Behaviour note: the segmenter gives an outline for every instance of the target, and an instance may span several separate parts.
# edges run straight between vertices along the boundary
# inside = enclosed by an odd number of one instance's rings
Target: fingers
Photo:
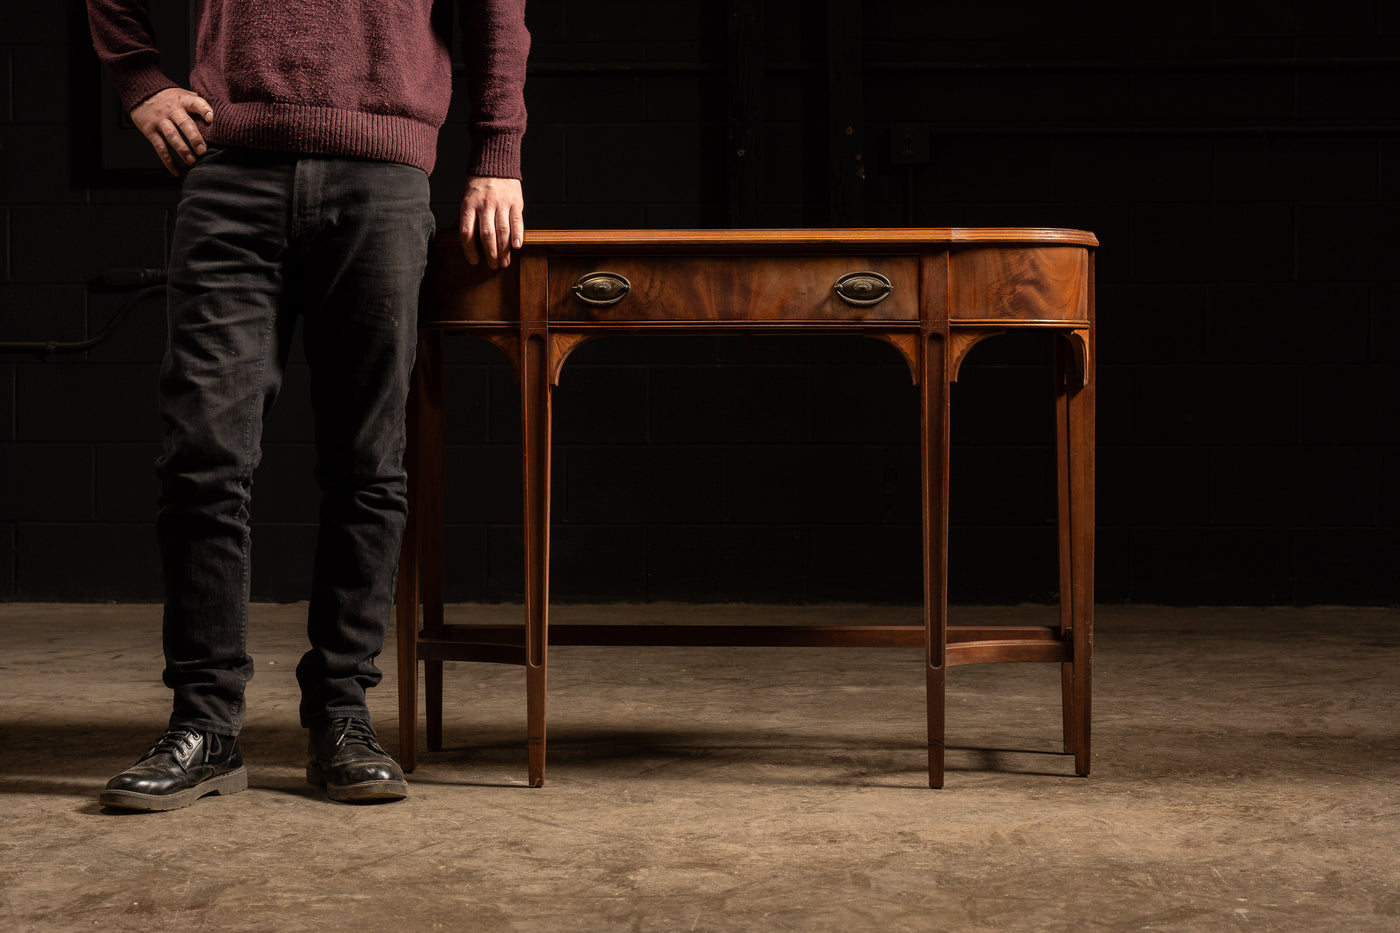
[[[500,266],[500,252],[498,240],[497,205],[491,204],[483,207],[478,213],[477,220],[477,237],[487,265],[494,269]]]
[[[512,250],[522,246],[524,236],[523,199],[519,180],[502,178],[471,178],[462,202],[460,231],[464,252],[469,262],[475,264],[484,259],[491,268],[503,268],[510,264]]]
[[[517,204],[511,208],[509,225],[510,229],[510,249],[518,249],[523,246],[524,232],[523,205]]]
[[[461,208],[460,237],[465,256],[471,265],[479,264],[481,258],[477,248],[476,230],[477,226],[476,212],[475,208],[469,205],[465,197]]]
[[[131,113],[132,120],[147,139],[158,156],[172,174],[179,176],[183,171],[208,149],[198,124],[210,125],[213,119],[213,109],[204,98],[190,91],[178,88],[168,88],[141,102]]]

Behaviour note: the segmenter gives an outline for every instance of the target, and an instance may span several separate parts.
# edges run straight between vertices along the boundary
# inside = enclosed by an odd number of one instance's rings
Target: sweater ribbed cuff
[[[158,65],[152,59],[144,57],[117,59],[109,62],[109,70],[123,106],[128,113],[144,100],[165,89],[180,86],[161,71]]]
[[[513,134],[498,134],[480,135],[479,131],[473,134],[473,154],[468,167],[468,174],[472,176],[511,178],[521,179],[520,153],[521,149],[521,136]]]

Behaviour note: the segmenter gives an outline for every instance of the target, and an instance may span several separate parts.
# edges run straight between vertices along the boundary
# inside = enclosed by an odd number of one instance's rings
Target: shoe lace
[[[378,752],[383,753],[377,741],[377,736],[372,726],[367,720],[347,718],[334,720],[332,724],[332,733],[334,737],[334,745],[338,747],[348,744],[357,744],[366,746]]]
[[[166,751],[174,753],[182,749],[191,747],[198,743],[200,739],[199,732],[189,729],[168,730],[154,743],[141,759],[145,760]]]

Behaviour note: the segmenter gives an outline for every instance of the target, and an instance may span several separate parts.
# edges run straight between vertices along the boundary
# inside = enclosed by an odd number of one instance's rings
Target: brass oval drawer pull
[[[630,292],[631,284],[624,276],[611,272],[601,271],[587,274],[579,278],[573,288],[574,293],[583,301],[593,306],[607,306],[619,302]]]
[[[841,276],[834,285],[834,289],[838,296],[848,304],[861,307],[873,306],[888,297],[893,289],[892,283],[884,276],[874,272],[854,272]]]

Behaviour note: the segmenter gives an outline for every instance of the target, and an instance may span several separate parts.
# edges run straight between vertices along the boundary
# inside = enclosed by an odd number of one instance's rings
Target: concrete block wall
[[[1057,6],[1018,0],[970,6],[894,0],[865,6],[858,43],[864,66],[862,222],[874,225],[1082,226],[1099,234],[1099,598],[1106,600],[1233,604],[1400,603],[1400,444],[1400,234],[1399,13],[1382,0],[1257,3],[1187,0],[1167,8],[1101,3]],[[555,598],[909,602],[919,598],[916,394],[890,348],[855,337],[596,341],[574,354],[555,395]],[[728,5],[700,0],[531,0],[534,47],[525,156],[527,220],[532,227],[719,226],[727,224]],[[158,599],[151,525],[160,430],[153,387],[165,332],[158,301],[146,301],[99,347],[75,357],[0,354],[0,599]],[[101,170],[99,88],[81,1],[6,6],[0,17],[0,342],[81,340],[98,332],[130,293],[101,286],[104,269],[164,265],[176,188],[170,180]],[[955,392],[951,588],[954,601],[1047,600],[1055,594],[1049,347],[1036,339],[998,338],[974,350]],[[521,591],[517,390],[494,350],[461,342],[450,349],[450,597],[507,600]],[[765,0],[759,224],[823,226],[830,222],[824,3]],[[296,362],[269,425],[254,495],[256,598],[304,598],[315,514],[303,364]],[[460,103],[443,133],[433,195],[441,226],[452,224],[467,140]],[[928,134],[928,161],[908,166],[890,158],[893,126]]]

